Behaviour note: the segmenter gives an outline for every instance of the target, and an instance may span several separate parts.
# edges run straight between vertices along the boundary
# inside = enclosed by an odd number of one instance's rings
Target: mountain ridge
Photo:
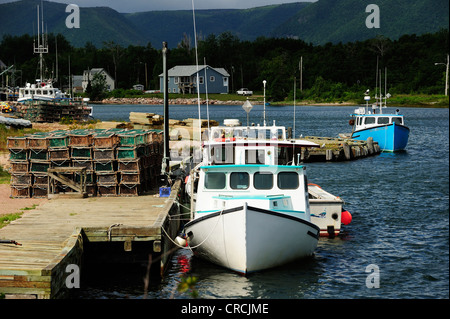
[[[443,28],[448,30],[449,20],[449,2],[445,0],[377,0],[380,11],[381,29],[369,29],[364,25],[368,14],[364,11],[370,1],[350,0],[320,0],[316,2],[300,2],[265,6],[247,9],[218,9],[196,10],[197,33],[204,39],[210,34],[219,35],[227,31],[244,41],[252,41],[259,37],[297,38],[314,45],[322,45],[328,42],[334,43],[343,42],[361,41],[381,35],[394,40],[405,34],[419,34],[436,32]],[[65,12],[66,4],[44,1],[44,20],[47,32],[56,34],[61,33],[74,47],[84,47],[88,42],[100,48],[106,42],[114,42],[124,46],[133,45],[145,46],[149,43],[155,47],[160,47],[163,41],[168,42],[170,47],[176,47],[181,41],[185,34],[193,38],[192,10],[153,11],[130,13],[120,13],[108,7],[80,7],[80,29],[68,29],[64,24],[69,13]],[[5,35],[20,36],[24,34],[34,35],[36,31],[37,16],[36,7],[41,4],[41,0],[23,0],[15,2],[0,4],[0,38]]]

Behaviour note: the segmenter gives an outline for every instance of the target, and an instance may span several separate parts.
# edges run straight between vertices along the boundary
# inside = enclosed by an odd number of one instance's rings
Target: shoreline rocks
[[[129,104],[133,105],[136,104],[155,105],[159,105],[164,104],[164,100],[161,98],[148,98],[111,98],[100,101],[97,103],[104,104]],[[196,105],[198,102],[197,98],[177,98],[175,99],[169,99],[169,104],[176,105],[178,104],[183,105]],[[243,101],[237,101],[229,100],[225,101],[217,100],[209,100],[209,105],[239,105],[243,104]],[[200,104],[205,105],[206,103],[206,99],[200,99]],[[94,101],[90,103],[95,103]]]

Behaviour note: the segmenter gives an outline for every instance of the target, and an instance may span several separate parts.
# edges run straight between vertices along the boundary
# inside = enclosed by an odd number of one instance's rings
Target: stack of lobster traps
[[[80,130],[63,130],[46,133],[36,133],[22,137],[9,137],[7,144],[10,153],[11,179],[11,198],[48,197],[48,184],[49,178],[47,172],[48,168],[82,167],[86,168],[87,178],[87,184],[86,191],[89,196],[137,196],[156,187],[161,168],[163,148],[163,133],[159,130],[136,130],[114,129],[103,130],[95,129],[84,129]],[[67,172],[64,176],[74,182],[80,182],[79,173]],[[71,188],[60,182],[57,186],[57,191],[61,193],[71,192]]]
[[[62,100],[58,101],[30,101],[24,104],[20,103],[16,105],[16,116],[32,122],[48,122],[46,123],[58,122],[65,119],[69,120],[82,121],[88,119],[92,110],[90,106],[89,106],[81,100]]]

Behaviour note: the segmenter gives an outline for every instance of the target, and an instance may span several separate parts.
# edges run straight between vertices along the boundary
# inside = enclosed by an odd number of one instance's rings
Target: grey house
[[[197,66],[193,65],[186,66],[176,66],[168,70],[168,87],[169,93],[193,94],[197,93],[197,87],[201,93],[225,93],[229,93],[229,74],[224,68],[213,68],[207,65],[198,65],[198,71],[199,85],[197,85]],[[164,91],[163,80],[163,74],[159,74],[160,82],[160,90]]]
[[[92,81],[95,74],[100,73],[104,78],[106,82],[106,88],[109,92],[114,90],[115,88],[115,81],[108,73],[104,68],[94,68],[89,70],[85,70],[83,73],[83,77],[82,84],[83,90],[85,93],[89,81]]]

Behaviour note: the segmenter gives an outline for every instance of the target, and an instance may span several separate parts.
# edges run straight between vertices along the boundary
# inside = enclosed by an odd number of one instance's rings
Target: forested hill
[[[381,35],[394,40],[405,34],[420,34],[436,32],[443,28],[448,30],[449,22],[449,0],[376,0],[379,7],[381,28],[377,29],[368,29],[364,24],[369,14],[365,12],[366,6],[374,1],[348,0],[320,0],[314,3],[304,2],[266,6],[249,9],[211,10],[196,10],[197,32],[204,38],[211,34],[219,35],[225,32],[230,32],[241,40],[254,40],[260,36],[277,38],[282,37],[298,38],[308,43],[317,44],[334,43],[365,40]],[[44,17],[47,33],[61,33],[74,47],[82,47],[89,42],[100,48],[104,42],[113,41],[121,45],[145,45],[149,42],[155,47],[159,47],[162,41],[167,41],[171,47],[176,47],[185,36],[193,42],[192,10],[170,11],[155,11],[123,14],[106,7],[80,8],[80,29],[67,29],[64,22],[69,14],[65,12],[66,4],[44,1]],[[36,7],[41,4],[41,0],[23,0],[0,5],[0,38],[7,34],[15,36],[26,34],[32,35],[36,33]]]
[[[435,32],[441,29],[449,29],[449,0],[382,0],[372,1],[350,0],[320,0],[298,12],[288,21],[274,30],[274,34],[280,37],[292,36],[314,44],[337,43],[344,43],[374,38],[381,35],[394,40],[406,34],[414,34],[418,35]],[[372,3],[378,5],[380,16],[380,28],[366,28],[366,19],[370,13],[366,13],[366,7]]]
[[[201,38],[205,38],[211,34],[219,35],[225,32],[230,32],[242,40],[254,40],[258,37],[263,36],[277,36],[272,32],[304,8],[311,4],[310,2],[301,2],[267,6],[241,10],[237,9],[195,10],[197,32]],[[184,34],[190,35],[193,44],[193,22],[192,11],[188,10],[181,10],[179,11],[154,11],[139,13],[125,14],[126,18],[135,25],[138,30],[141,30],[148,41],[157,45],[163,41],[168,41],[171,46],[178,44],[184,36]]]
[[[155,11],[136,13],[119,13],[113,9],[104,7],[80,8],[80,29],[67,29],[65,23],[66,19],[69,14],[65,12],[66,4],[44,1],[44,20],[48,33],[61,33],[74,47],[83,47],[87,41],[100,48],[104,42],[113,41],[123,46],[132,45],[140,45],[145,46],[149,42],[156,47],[160,47],[163,41],[167,41],[171,47],[176,47],[182,40],[186,34],[193,38],[193,22],[191,10],[169,11]],[[213,10],[196,10],[197,33],[203,37],[213,34],[218,35],[225,32],[230,32],[244,40],[253,40],[260,36],[270,36],[273,30],[288,20],[303,8],[311,4],[310,2],[302,3],[296,3],[267,6],[249,9]],[[37,14],[36,7],[41,4],[41,0],[23,0],[0,5],[0,38],[6,34],[17,36],[25,34],[32,35],[36,33]]]

